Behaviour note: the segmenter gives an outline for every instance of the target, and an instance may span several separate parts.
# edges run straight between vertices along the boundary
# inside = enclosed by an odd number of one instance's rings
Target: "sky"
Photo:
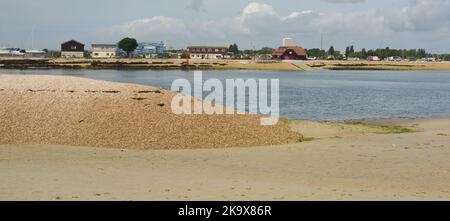
[[[184,48],[188,45],[228,45],[236,42],[242,49],[257,49],[265,46],[274,48],[280,46],[283,37],[292,37],[296,44],[308,48],[328,48],[332,45],[339,50],[344,50],[346,46],[354,45],[356,49],[385,48],[424,48],[433,53],[450,53],[450,0],[273,0],[126,0],[0,0],[0,47],[9,47],[58,49],[61,42],[74,39],[89,45],[95,43],[114,43],[125,37],[134,37],[140,42],[163,41],[176,48]],[[323,44],[320,43],[323,35]]]

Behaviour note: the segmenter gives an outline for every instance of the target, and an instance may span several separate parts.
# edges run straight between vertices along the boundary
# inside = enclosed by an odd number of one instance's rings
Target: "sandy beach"
[[[450,118],[422,119],[395,119],[373,120],[356,123],[332,123],[284,120],[278,126],[262,127],[254,122],[259,122],[257,116],[246,115],[223,118],[219,116],[198,116],[194,119],[173,117],[164,105],[174,92],[146,86],[104,82],[73,77],[27,76],[0,75],[0,82],[0,180],[0,200],[450,200]],[[305,142],[298,142],[299,133]]]
[[[0,184],[0,199],[5,200],[450,200],[450,164],[448,160],[450,153],[450,119],[411,119],[402,121],[402,125],[420,128],[423,132],[400,134],[365,134],[346,136],[336,129],[344,138],[323,139],[297,144],[248,148],[177,150],[164,150],[148,151],[42,145],[0,145],[0,176],[3,180]],[[332,131],[329,127],[327,134]]]

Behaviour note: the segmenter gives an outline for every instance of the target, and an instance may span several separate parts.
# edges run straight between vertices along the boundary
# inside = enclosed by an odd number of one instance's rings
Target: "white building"
[[[187,52],[188,52],[191,59],[223,59],[228,50],[228,48],[223,46],[188,46],[187,48]]]
[[[95,58],[111,58],[116,57],[117,53],[117,48],[115,44],[92,44],[92,57]]]
[[[11,52],[11,50],[9,49],[0,48],[0,57],[8,57],[12,55]]]
[[[47,53],[46,51],[37,49],[26,49],[25,57],[36,57],[41,58],[46,57]]]

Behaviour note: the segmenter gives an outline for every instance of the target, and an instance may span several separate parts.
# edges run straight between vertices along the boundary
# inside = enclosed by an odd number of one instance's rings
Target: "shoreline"
[[[0,59],[0,69],[79,69],[102,70],[257,70],[280,71],[309,71],[318,70],[341,71],[347,70],[362,71],[384,71],[450,71],[450,62],[388,62],[382,61],[378,62],[358,61],[290,61],[262,63],[249,60],[191,60],[190,64],[186,65],[184,59],[64,59],[60,58],[54,59]]]

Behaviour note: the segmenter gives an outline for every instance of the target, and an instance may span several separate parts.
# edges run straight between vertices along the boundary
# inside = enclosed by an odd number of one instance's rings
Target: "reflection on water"
[[[450,116],[450,72],[413,71],[409,72],[387,71],[322,71],[300,72],[268,71],[203,71],[204,80],[211,78],[223,79],[274,78],[280,79],[280,110],[282,116],[295,119],[327,120],[338,121],[352,119],[375,118],[410,117]],[[174,79],[184,78],[193,81],[193,72],[175,71],[131,71],[97,70],[0,70],[0,74],[43,74],[81,76],[94,79],[118,82],[142,84],[170,88],[171,84]]]

